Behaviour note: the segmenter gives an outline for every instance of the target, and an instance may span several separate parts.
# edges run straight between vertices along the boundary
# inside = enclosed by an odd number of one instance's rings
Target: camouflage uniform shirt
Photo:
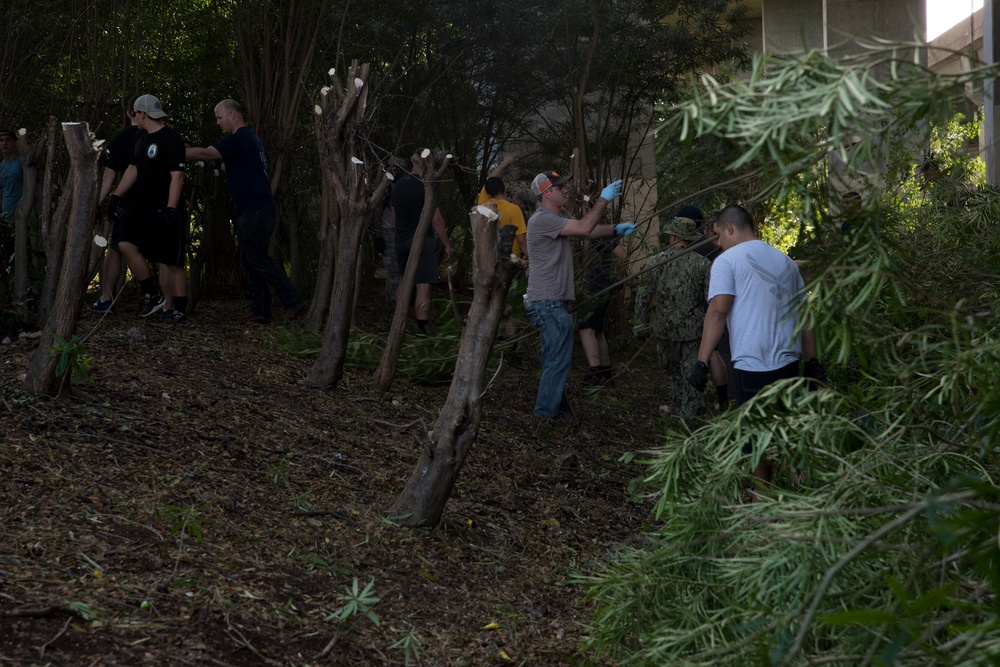
[[[668,260],[657,268],[641,276],[635,303],[635,328],[640,329],[649,323],[649,312],[654,301],[656,310],[652,331],[656,339],[662,341],[687,341],[700,339],[705,315],[710,275],[711,262],[696,252],[688,252],[683,255]],[[675,245],[648,259],[643,269],[680,253],[684,248]]]

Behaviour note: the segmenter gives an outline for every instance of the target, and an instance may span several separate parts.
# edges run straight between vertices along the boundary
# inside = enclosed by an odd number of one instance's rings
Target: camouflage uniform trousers
[[[657,351],[660,364],[667,374],[673,408],[673,412],[683,420],[688,420],[703,415],[706,409],[703,394],[694,389],[687,381],[687,377],[697,360],[697,356],[701,340],[673,341],[660,339],[657,343]]]

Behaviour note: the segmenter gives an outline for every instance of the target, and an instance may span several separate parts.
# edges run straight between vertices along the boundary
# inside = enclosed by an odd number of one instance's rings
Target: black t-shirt
[[[105,156],[105,167],[120,174],[124,172],[132,162],[136,139],[143,132],[138,126],[129,125],[118,132],[108,143]]]
[[[145,132],[137,126],[129,125],[118,132],[108,143],[105,154],[105,168],[120,174],[125,172],[132,161],[134,154],[135,144],[139,136]],[[133,199],[135,194],[135,188],[130,188],[122,198],[127,201]]]
[[[249,127],[244,126],[238,129],[235,133],[228,135],[214,145],[224,160],[231,197],[238,215],[245,211],[266,208],[273,208],[275,205],[269,183],[267,158],[263,147],[258,137]]]
[[[154,133],[141,133],[136,140],[132,162],[136,165],[137,175],[135,186],[135,195],[137,204],[155,208],[164,208],[168,204],[172,172],[185,171],[185,145],[179,134],[169,127],[164,127]]]
[[[408,244],[412,242],[419,222],[424,202],[424,184],[420,178],[412,174],[408,174],[393,185],[391,193],[391,204],[395,214],[396,236],[397,244]],[[429,227],[427,232],[429,237],[433,232],[433,228]]]

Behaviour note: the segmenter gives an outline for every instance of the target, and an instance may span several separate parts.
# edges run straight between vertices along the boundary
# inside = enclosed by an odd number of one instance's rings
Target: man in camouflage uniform
[[[688,244],[699,239],[698,224],[690,218],[676,217],[661,224],[660,234],[661,244],[669,244],[667,249],[652,257],[643,267],[643,272],[648,267],[660,263],[658,267],[642,275],[635,303],[635,334],[642,338],[652,333],[655,337],[660,366],[667,371],[673,402],[673,412],[683,420],[691,419],[703,413],[706,408],[702,394],[691,387],[686,380],[686,373],[696,361],[701,338],[709,283],[711,262],[696,252],[682,252]],[[651,329],[649,325],[649,312],[654,301],[656,312]]]

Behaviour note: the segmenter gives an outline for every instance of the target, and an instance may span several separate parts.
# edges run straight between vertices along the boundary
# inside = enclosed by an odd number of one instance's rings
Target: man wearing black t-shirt
[[[108,247],[104,260],[101,276],[101,292],[97,301],[89,305],[90,310],[102,313],[111,312],[115,288],[120,277],[122,268],[122,259],[119,248],[123,219],[123,214],[127,212],[134,190],[129,190],[114,209],[108,211],[111,224]],[[126,171],[132,160],[136,139],[142,131],[138,126],[133,107],[136,97],[129,102],[126,112],[130,124],[117,133],[108,143],[105,153],[105,162],[100,195],[98,201],[102,203],[111,191],[116,179]]]
[[[284,310],[286,319],[293,320],[305,314],[308,307],[281,267],[269,256],[268,251],[276,220],[276,208],[269,182],[267,158],[263,146],[253,130],[246,126],[241,107],[238,102],[228,99],[218,103],[214,110],[216,120],[226,137],[208,148],[187,147],[185,156],[190,160],[223,160],[231,196],[237,214],[236,229],[241,263],[244,269],[251,298],[251,313],[249,321],[264,324],[270,323],[272,306],[269,288],[273,289]]]
[[[400,275],[404,272],[424,204],[424,186],[419,169],[414,161],[412,172],[393,184],[391,195],[391,204],[394,216],[396,253]],[[425,333],[429,321],[431,285],[439,282],[437,249],[434,239],[435,232],[444,247],[446,262],[450,260],[452,252],[444,221],[439,209],[434,210],[431,226],[426,236],[418,241],[422,248],[417,267],[414,311],[418,327]],[[397,298],[407,298],[408,295],[397,295]]]
[[[140,286],[142,293],[139,315],[145,318],[163,308],[163,321],[176,324],[185,322],[187,303],[187,277],[184,265],[188,232],[188,221],[182,210],[183,203],[182,192],[185,165],[184,142],[177,132],[165,126],[163,119],[167,117],[158,98],[147,94],[137,98],[133,106],[138,126],[144,131],[136,141],[131,163],[122,178],[109,205],[118,208],[122,195],[135,187],[132,206],[123,224],[120,251]],[[160,264],[160,290],[156,286],[147,260]]]

